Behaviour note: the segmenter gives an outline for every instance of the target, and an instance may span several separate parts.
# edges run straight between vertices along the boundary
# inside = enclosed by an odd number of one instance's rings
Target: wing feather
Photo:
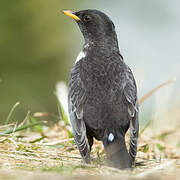
[[[71,74],[69,85],[69,94],[68,98],[69,112],[71,125],[75,141],[77,146],[79,150],[81,155],[86,163],[89,163],[90,161],[90,153],[89,146],[86,133],[86,127],[83,118],[83,104],[85,101],[86,97],[85,93],[85,89],[83,89],[83,83],[80,77],[80,65],[81,61],[78,61],[74,66],[72,69]]]
[[[135,158],[137,151],[137,147],[138,135],[139,129],[138,112],[138,107],[137,90],[136,85],[133,74],[132,73],[129,67],[127,67],[126,76],[126,84],[124,90],[124,94],[128,103],[128,111],[130,118],[131,116],[130,125],[130,141],[129,154],[131,159],[131,163],[134,163]]]

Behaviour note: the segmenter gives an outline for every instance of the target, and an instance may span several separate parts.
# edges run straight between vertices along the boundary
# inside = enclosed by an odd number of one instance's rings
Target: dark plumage
[[[138,105],[136,84],[132,73],[129,67],[125,63],[122,56],[119,51],[117,36],[116,34],[114,25],[107,15],[97,10],[84,10],[74,13],[70,11],[64,11],[65,14],[76,20],[84,37],[85,43],[82,51],[72,69],[69,84],[69,93],[68,100],[70,119],[75,141],[82,157],[86,163],[90,163],[90,151],[93,144],[93,138],[102,141],[106,152],[109,165],[118,168],[128,168],[132,166],[136,157],[138,134],[139,127],[138,120]],[[130,142],[129,153],[126,147],[125,140],[125,134],[130,127]]]

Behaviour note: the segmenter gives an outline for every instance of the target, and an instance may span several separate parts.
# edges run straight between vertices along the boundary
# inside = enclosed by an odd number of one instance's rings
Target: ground
[[[120,170],[113,168],[107,167],[105,163],[105,156],[102,145],[101,143],[96,141],[92,151],[92,164],[88,165],[84,165],[72,137],[70,138],[66,127],[63,123],[59,123],[52,127],[51,128],[43,126],[43,131],[38,130],[39,127],[32,129],[27,129],[23,131],[11,133],[11,134],[0,136],[0,179],[23,179],[21,180],[27,179],[31,180],[36,179],[71,179],[69,178],[76,179],[116,179],[120,178],[127,179],[177,179],[180,174],[180,158],[179,143],[168,143],[172,137],[179,137],[179,129],[176,130],[163,132],[157,136],[153,136],[153,131],[149,126],[143,133],[141,130],[139,141],[138,152],[136,160],[136,166],[131,170]]]

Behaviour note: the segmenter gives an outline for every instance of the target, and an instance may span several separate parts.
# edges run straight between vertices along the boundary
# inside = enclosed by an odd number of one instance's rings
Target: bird
[[[108,167],[109,166],[121,169],[130,168],[134,167],[137,150],[138,134],[139,130],[137,89],[134,76],[129,66],[125,64],[123,57],[120,52],[118,42],[115,26],[111,19],[104,12],[94,9],[89,9],[76,12],[69,10],[63,10],[64,14],[72,18],[77,23],[84,38],[84,45],[75,62],[72,67],[69,81],[68,108],[71,127],[75,142],[85,163],[90,163],[91,161],[90,153],[95,139],[102,141],[107,158]],[[129,128],[130,134],[129,149],[126,147],[125,136]]]

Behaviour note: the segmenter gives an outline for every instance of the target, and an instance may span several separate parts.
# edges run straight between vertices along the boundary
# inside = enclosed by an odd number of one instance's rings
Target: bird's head
[[[117,38],[115,30],[115,27],[113,23],[109,17],[101,11],[88,9],[89,10],[82,10],[77,12],[73,12],[68,10],[63,11],[64,14],[74,19],[77,23],[84,37],[86,43],[90,42],[94,43],[99,42],[106,42],[110,43],[110,41],[117,44]]]

